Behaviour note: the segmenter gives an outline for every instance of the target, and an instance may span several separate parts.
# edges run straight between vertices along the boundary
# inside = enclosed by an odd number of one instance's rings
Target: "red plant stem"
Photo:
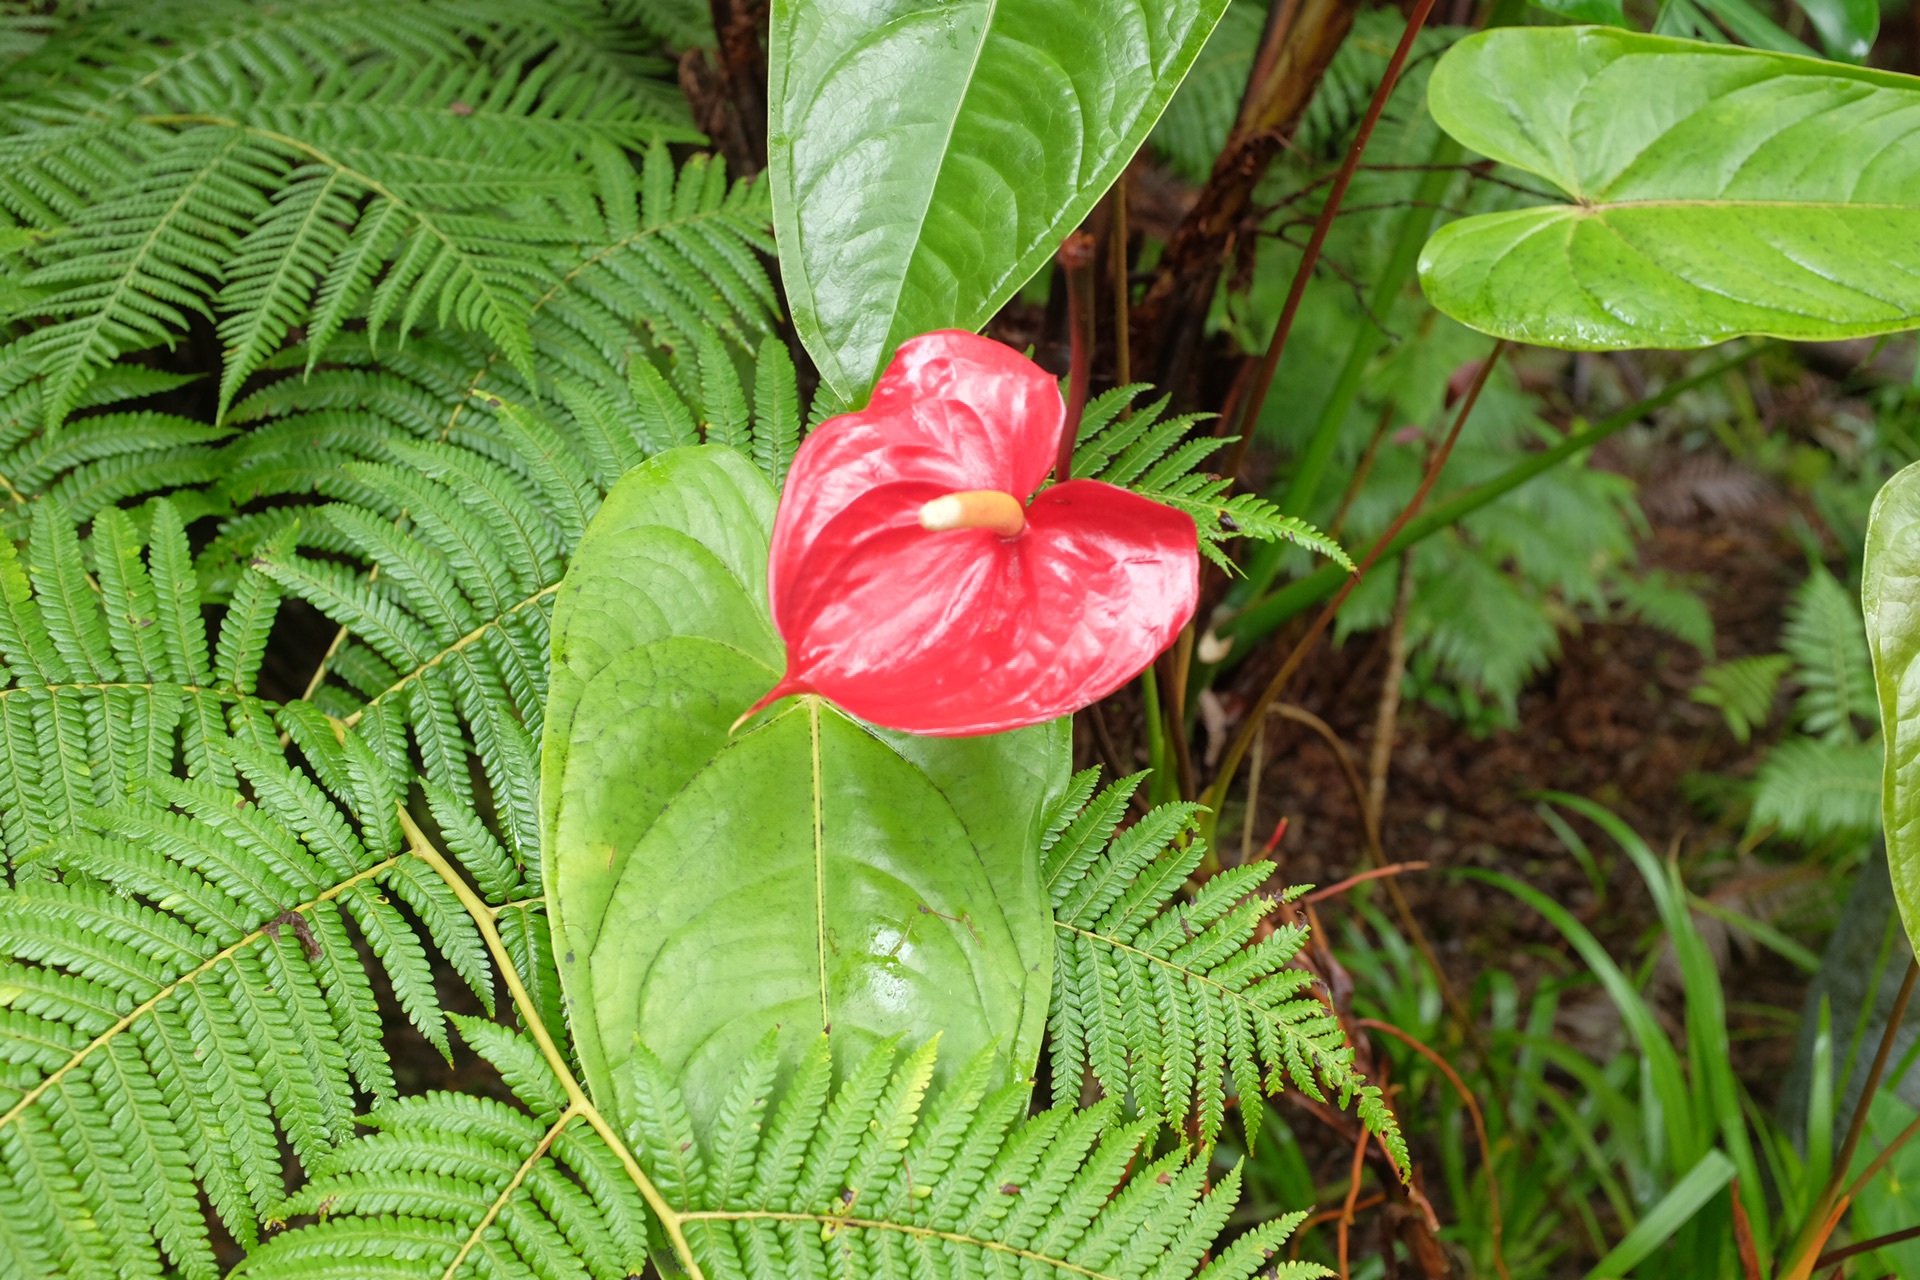
[[[1737,1176],[1732,1181],[1731,1199],[1736,1247],[1742,1269],[1743,1280],[1764,1280],[1759,1261],[1757,1247],[1752,1231],[1750,1219],[1741,1197],[1739,1180]]]
[[[1434,7],[1434,0],[1417,0],[1399,42],[1317,218],[1244,409],[1233,429],[1244,439],[1254,430],[1304,295],[1340,205],[1417,37]]]
[[[1842,1262],[1848,1258],[1920,1236],[1920,1226],[1914,1226],[1885,1235],[1854,1243],[1822,1255],[1815,1261],[1814,1270]]]
[[[1467,394],[1463,398],[1447,437],[1432,453],[1423,479],[1413,498],[1370,548],[1355,570],[1286,657],[1278,671],[1249,710],[1222,761],[1218,775],[1201,802],[1216,812],[1262,721],[1356,585],[1419,510],[1437,480],[1494,366],[1507,348],[1506,340],[1500,339],[1482,363]]]
[[[1260,858],[1265,858],[1273,853],[1287,832],[1289,821],[1288,816],[1282,816],[1277,823],[1272,833],[1260,851]]]
[[[1071,346],[1068,399],[1058,449],[1055,471],[1055,483],[1068,481],[1079,428],[1087,398],[1094,341],[1094,276],[1095,240],[1089,232],[1077,231],[1066,238],[1056,256],[1067,277],[1068,293],[1068,320]]]
[[[1856,1106],[1830,1181],[1830,1189],[1837,1187],[1850,1168],[1864,1130],[1869,1105],[1878,1089],[1898,1033],[1904,1022],[1905,1013],[1920,975],[1920,958],[1910,962],[1888,1017],[1875,1057]]]
[[[1454,1069],[1440,1054],[1399,1028],[1370,1018],[1356,1019],[1358,1026],[1393,1036],[1421,1055],[1443,1073],[1467,1107],[1474,1126],[1489,1190],[1490,1233],[1496,1269],[1503,1280],[1510,1280],[1503,1256],[1502,1241],[1503,1229],[1497,1180],[1491,1158],[1490,1144],[1483,1116],[1475,1098]]]
[[[1317,903],[1338,895],[1362,883],[1407,872],[1428,869],[1431,864],[1425,861],[1411,861],[1379,867],[1346,878],[1332,885],[1313,891],[1301,900],[1307,903]]]
[[[1363,1161],[1371,1135],[1363,1124],[1360,1129],[1351,1164],[1349,1186],[1342,1212],[1337,1222],[1337,1242],[1338,1274],[1341,1280],[1349,1280],[1350,1274],[1348,1258],[1350,1229],[1355,1219],[1360,1182],[1363,1175]]]

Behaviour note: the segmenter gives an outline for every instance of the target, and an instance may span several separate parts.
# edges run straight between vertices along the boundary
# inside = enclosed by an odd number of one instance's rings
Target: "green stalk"
[[[1549,449],[1529,455],[1496,478],[1464,492],[1412,520],[1382,552],[1380,565],[1440,530],[1453,526],[1470,514],[1571,457],[1582,452],[1694,388],[1711,381],[1761,354],[1768,347],[1760,344],[1719,362],[1703,371],[1674,382],[1656,394],[1566,438]],[[1234,644],[1225,664],[1231,665],[1251,651],[1253,644],[1302,611],[1334,594],[1347,575],[1336,565],[1328,565],[1257,600],[1214,629],[1221,638],[1233,638]]]
[[[1155,669],[1150,664],[1141,675],[1149,757],[1148,795],[1150,804],[1155,805],[1178,799],[1177,784],[1170,761],[1170,750]]]
[[[1279,505],[1285,513],[1304,516],[1314,501],[1344,424],[1361,387],[1366,371],[1387,340],[1381,326],[1390,322],[1439,212],[1438,206],[1459,174],[1451,168],[1435,168],[1423,174],[1398,232],[1393,248],[1369,296],[1380,321],[1365,315],[1359,317],[1348,355]],[[1281,544],[1265,544],[1256,549],[1247,566],[1245,581],[1236,585],[1228,603],[1241,604],[1265,592],[1278,569],[1283,551]],[[1433,145],[1426,163],[1436,166],[1453,166],[1463,157],[1461,145],[1442,132]],[[1258,424],[1250,420],[1242,424],[1243,435],[1253,432]]]

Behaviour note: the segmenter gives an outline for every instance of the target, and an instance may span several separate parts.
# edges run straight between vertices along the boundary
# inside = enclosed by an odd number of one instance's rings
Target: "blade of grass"
[[[1707,1152],[1690,1170],[1587,1275],[1586,1280],[1621,1280],[1684,1226],[1734,1178],[1736,1171],[1734,1162],[1716,1148]]]
[[[1830,1001],[1824,993],[1820,999],[1809,1090],[1806,1141],[1807,1163],[1801,1183],[1801,1212],[1809,1211],[1820,1191],[1830,1180],[1834,1147],[1835,1100],[1833,1082],[1833,1044]]]
[[[1665,1146],[1677,1165],[1693,1164],[1701,1154],[1696,1134],[1688,1122],[1690,1100],[1686,1080],[1671,1042],[1637,989],[1594,936],[1561,905],[1532,886],[1496,872],[1467,868],[1456,874],[1498,887],[1541,913],[1564,936],[1619,1009],[1622,1019],[1640,1052],[1647,1085],[1642,1108],[1658,1108],[1651,1120],[1666,1137]]]
[[[1727,1032],[1724,995],[1716,965],[1694,925],[1676,867],[1670,861],[1664,864],[1628,825],[1604,807],[1582,797],[1548,792],[1542,799],[1581,814],[1605,831],[1634,863],[1649,888],[1679,964],[1685,993],[1687,1045],[1698,1122],[1713,1117],[1724,1149],[1734,1162],[1741,1181],[1741,1198],[1764,1267],[1771,1261],[1772,1234],[1769,1210],[1733,1072]],[[1702,1146],[1711,1141],[1704,1132],[1695,1136]]]
[[[1809,949],[1767,923],[1713,902],[1709,899],[1689,893],[1687,899],[1693,909],[1710,916],[1745,934],[1808,974],[1816,973],[1820,964],[1819,957]]]

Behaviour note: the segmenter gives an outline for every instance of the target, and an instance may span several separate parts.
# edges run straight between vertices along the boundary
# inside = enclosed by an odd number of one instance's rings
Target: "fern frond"
[[[223,314],[222,411],[293,326],[308,323],[315,354],[356,314],[405,334],[423,322],[481,330],[529,378],[536,364],[527,316],[555,279],[615,257],[670,325],[698,313],[770,307],[773,294],[754,253],[766,247],[764,225],[715,232],[705,224],[751,207],[706,165],[689,166],[696,182],[643,226],[633,210],[640,193],[623,151],[691,139],[677,95],[650,91],[667,64],[617,51],[631,42],[583,6],[437,5],[402,0],[376,15],[372,5],[251,7],[157,5],[181,20],[177,28],[126,22],[107,42],[115,56],[73,83],[50,75],[44,97],[0,104],[0,205],[46,238],[25,251],[38,266],[18,279],[14,314],[43,322],[25,335],[31,357],[48,375],[47,418],[59,423],[90,372],[122,351],[177,339],[191,314]],[[636,256],[627,243],[644,235],[659,243]],[[591,246],[586,265],[566,262],[581,244]]]
[[[855,1274],[879,1278],[931,1274],[1072,1274],[1086,1276],[1193,1275],[1238,1195],[1239,1171],[1233,1170],[1210,1191],[1200,1191],[1203,1168],[1169,1156],[1128,1174],[1149,1133],[1148,1125],[1119,1123],[1112,1103],[1082,1113],[1061,1107],[1026,1120],[1018,1089],[985,1094],[979,1072],[963,1072],[949,1092],[927,1099],[933,1059],[925,1049],[896,1063],[891,1044],[880,1046],[857,1066],[820,1117],[822,1135],[845,1129],[860,1141],[816,1140],[807,1168],[810,1185],[788,1193],[750,1184],[743,1195],[712,1194],[712,1181],[689,1183],[691,1196],[670,1197],[696,1258],[708,1276]],[[1271,1266],[1278,1247],[1299,1221],[1297,1215],[1258,1227],[1201,1274],[1228,1280]],[[648,1092],[660,1102],[637,1113],[632,1126],[644,1147],[688,1140],[671,1123],[675,1085],[659,1078]],[[766,1096],[740,1087],[722,1126],[748,1149],[765,1141]],[[1291,1278],[1327,1274],[1317,1265],[1281,1263],[1275,1274]]]
[[[9,541],[0,537],[0,768],[10,785],[0,790],[0,840],[12,865],[73,825],[92,807],[119,802],[142,777],[170,770],[179,750],[192,776],[227,782],[233,778],[227,742],[230,713],[258,703],[252,689],[265,649],[264,616],[271,613],[276,596],[256,574],[244,587],[243,612],[222,626],[218,643],[210,653],[197,583],[180,517],[166,499],[153,504],[147,536],[141,536],[130,516],[111,506],[95,518],[84,549],[56,500],[44,499],[32,506],[32,540],[25,564]]]
[[[1205,1167],[1174,1154],[1132,1169],[1151,1126],[1118,1123],[1112,1103],[1079,1113],[1062,1107],[1027,1120],[1018,1086],[987,1095],[979,1062],[938,1097],[926,1096],[934,1060],[930,1045],[897,1060],[889,1042],[870,1051],[831,1098],[803,1076],[769,1112],[770,1057],[747,1062],[712,1139],[704,1141],[690,1127],[677,1084],[642,1050],[627,1086],[627,1144],[669,1205],[704,1274],[713,1280],[841,1274],[884,1280],[908,1276],[1004,1274],[1245,1280],[1257,1271],[1286,1280],[1331,1274],[1317,1264],[1275,1261],[1301,1213],[1256,1226],[1203,1265],[1239,1194],[1238,1168],[1208,1190]],[[501,1070],[528,1111],[473,1097],[437,1094],[382,1104],[367,1120],[377,1133],[343,1146],[286,1208],[323,1217],[269,1240],[245,1265],[253,1276],[530,1274],[537,1277],[637,1275],[646,1220],[638,1197],[599,1138],[562,1099],[532,1047],[492,1025],[461,1019],[462,1035]],[[791,1182],[794,1134],[812,1133],[805,1188]]]
[[[314,699],[351,726],[380,719],[375,741],[410,732],[429,781],[463,804],[472,800],[469,759],[478,755],[515,862],[530,862],[537,848],[531,780],[546,687],[548,609],[570,554],[605,493],[627,468],[701,421],[711,436],[755,437],[764,466],[780,467],[791,455],[799,412],[783,348],[768,347],[773,370],[754,376],[757,420],[749,427],[748,391],[716,329],[705,328],[700,343],[699,399],[693,402],[636,352],[628,375],[603,369],[600,385],[571,384],[557,406],[530,389],[523,403],[489,391],[465,394],[486,370],[466,345],[431,339],[413,345],[407,376],[370,369],[363,340],[342,338],[337,353],[356,365],[271,384],[234,407],[236,421],[279,415],[232,445],[221,500],[235,506],[275,494],[313,494],[339,500],[303,513],[297,531],[285,531],[272,554],[261,553],[259,540],[277,526],[239,523],[206,554],[222,562],[250,561],[286,594],[305,599],[351,634]],[[339,562],[343,555],[367,567],[364,573]]]
[[[793,364],[784,346],[777,338],[769,337],[762,342],[756,363],[752,457],[777,489],[783,487],[787,471],[798,448],[800,433],[801,407]]]
[[[314,1178],[281,1207],[283,1215],[318,1215],[321,1221],[276,1235],[246,1261],[245,1274],[259,1277],[513,1275],[621,1280],[646,1268],[647,1214],[642,1200],[616,1159],[575,1108],[568,1106],[551,1073],[529,1042],[492,1023],[462,1017],[455,1021],[468,1044],[499,1069],[527,1111],[490,1099],[443,1092],[381,1103],[363,1120],[375,1133],[344,1145],[316,1168]]]
[[[1877,830],[1881,824],[1882,746],[1878,739],[1863,744],[1854,741],[1792,737],[1774,746],[1755,775],[1751,826],[1756,829],[1772,826],[1785,836],[1805,842],[1837,835],[1867,836]]]
[[[1775,697],[1781,680],[1792,666],[1792,659],[1784,654],[1768,654],[1735,659],[1706,668],[1701,672],[1699,682],[1689,693],[1690,700],[1720,709],[1730,731],[1738,742],[1744,744],[1749,741],[1753,728],[1764,725],[1771,715]]]
[[[1715,629],[1711,615],[1697,591],[1663,571],[1655,571],[1637,578],[1622,573],[1612,583],[1612,594],[1621,606],[1645,625],[1664,632],[1691,645],[1710,661],[1714,655]]]
[[[229,1232],[249,1247],[285,1193],[279,1143],[286,1141],[301,1167],[315,1171],[352,1132],[356,1092],[391,1100],[396,1088],[380,1041],[382,1017],[353,935],[366,939],[410,1019],[430,1040],[445,1041],[426,948],[446,956],[486,1000],[493,983],[472,922],[444,883],[399,842],[399,781],[367,745],[304,708],[282,716],[311,769],[345,794],[330,794],[281,757],[278,747],[229,738],[215,748],[253,800],[224,783],[156,774],[134,780],[126,795],[83,811],[24,862],[13,890],[0,898],[0,949],[11,997],[0,1036],[0,1207],[8,1233],[53,1262],[52,1274],[88,1274],[89,1256],[47,1212],[62,1202],[102,1224],[106,1255],[134,1271],[213,1274],[197,1200],[202,1190]]]
[[[1243,1104],[1290,1084],[1318,1100],[1329,1086],[1343,1105],[1357,1098],[1359,1113],[1406,1169],[1405,1143],[1379,1091],[1356,1074],[1338,1019],[1310,989],[1311,975],[1288,966],[1307,938],[1304,924],[1285,924],[1254,943],[1259,924],[1278,904],[1256,892],[1274,871],[1270,863],[1255,862],[1216,874],[1190,902],[1179,891],[1205,854],[1204,842],[1191,837],[1195,805],[1161,805],[1124,832],[1113,834],[1139,775],[1104,789],[1076,812],[1063,808],[1064,823],[1044,845],[1041,873],[1053,902],[1057,942],[1050,1034],[1056,1104],[1076,1099],[1089,1072],[1111,1098],[1131,1095],[1143,1111],[1182,1133],[1192,1123],[1203,1145],[1211,1146],[1222,1128],[1229,1075]],[[1088,780],[1083,777],[1072,796],[1084,799]]]
[[[98,370],[77,392],[71,420],[57,429],[46,413],[47,377],[33,373],[0,394],[0,532],[21,537],[31,503],[42,496],[54,499],[72,520],[84,522],[111,504],[188,485],[196,488],[175,493],[176,504],[194,516],[213,513],[214,507],[199,489],[220,474],[215,444],[232,433],[170,413],[140,408],[130,403],[171,391],[195,380],[131,364],[114,364]],[[0,368],[26,368],[26,341],[0,345]]]
[[[1794,663],[1793,680],[1802,688],[1793,712],[1800,729],[1833,744],[1858,742],[1854,718],[1873,722],[1877,719],[1877,703],[1859,603],[1824,567],[1816,564],[1790,603],[1780,643]]]
[[[1134,385],[1114,389],[1092,400],[1084,411],[1073,463],[1073,476],[1119,485],[1188,514],[1195,522],[1201,552],[1227,573],[1238,572],[1220,546],[1231,537],[1247,537],[1262,541],[1287,540],[1327,557],[1351,572],[1354,564],[1337,543],[1302,519],[1282,514],[1271,502],[1251,494],[1228,496],[1232,481],[1195,471],[1200,463],[1234,440],[1215,437],[1186,438],[1189,431],[1207,415],[1183,415],[1161,420],[1167,398],[1123,417],[1123,413],[1146,387]]]

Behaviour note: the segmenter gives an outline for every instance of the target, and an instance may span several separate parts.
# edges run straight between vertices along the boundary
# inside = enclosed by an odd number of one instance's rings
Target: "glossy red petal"
[[[922,501],[953,491],[996,489],[1025,500],[1045,477],[1052,464],[1065,410],[1055,380],[1037,365],[1000,342],[962,331],[937,331],[912,338],[899,347],[865,409],[831,419],[806,436],[789,472],[776,521],[769,565],[769,595],[781,634],[790,636],[785,587],[794,564],[836,518],[878,486],[910,481],[930,486]]]
[[[917,509],[949,483],[914,480],[872,486],[853,498],[804,546],[790,546],[774,608],[789,651],[788,673],[777,693],[813,691],[871,723],[918,733],[947,736],[990,733],[1051,720],[1107,695],[1148,665],[1191,618],[1197,597],[1198,559],[1195,528],[1187,515],[1102,482],[1075,481],[1043,491],[1029,506],[1026,533],[1007,541],[984,529],[930,533],[918,527]]]

